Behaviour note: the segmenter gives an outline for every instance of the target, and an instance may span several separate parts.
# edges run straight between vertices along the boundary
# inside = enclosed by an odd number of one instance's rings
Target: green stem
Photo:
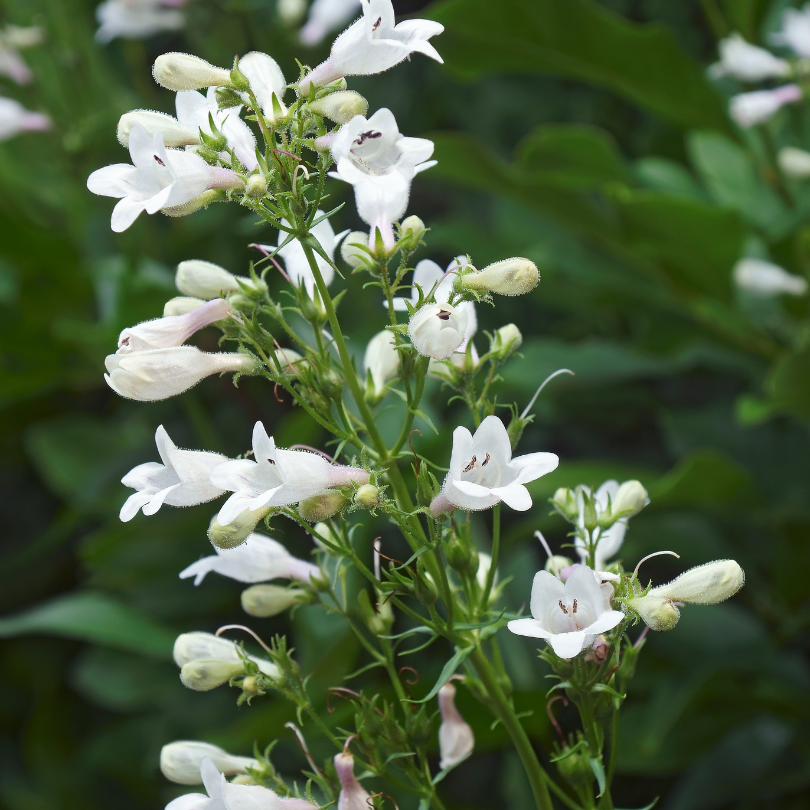
[[[487,573],[481,604],[480,611],[482,615],[486,613],[488,607],[498,561],[500,543],[501,509],[501,504],[499,503],[493,507],[493,524],[491,558],[491,562],[490,567]]]

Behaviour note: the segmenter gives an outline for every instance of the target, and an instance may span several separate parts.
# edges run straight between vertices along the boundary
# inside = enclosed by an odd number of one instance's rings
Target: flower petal
[[[603,613],[590,625],[583,630],[588,635],[598,635],[612,629],[622,622],[627,617],[622,612],[614,610],[610,610]]]
[[[513,620],[508,622],[507,627],[513,634],[529,637],[548,639],[554,634],[547,630],[536,620],[531,618],[521,618],[523,619]]]
[[[557,656],[566,659],[571,659],[581,652],[585,644],[587,634],[585,630],[577,631],[553,635],[548,639],[549,643]]]

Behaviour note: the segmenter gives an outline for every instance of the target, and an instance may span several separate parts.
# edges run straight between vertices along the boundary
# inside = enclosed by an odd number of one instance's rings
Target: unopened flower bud
[[[237,774],[234,778],[230,780],[230,784],[237,785],[253,786],[259,784],[248,774]],[[243,683],[243,691],[244,689],[244,681]]]
[[[227,776],[246,773],[248,768],[259,768],[259,763],[253,758],[234,756],[219,747],[204,742],[190,741],[178,741],[163,746],[160,757],[160,770],[167,779],[177,784],[190,785],[202,784],[200,765],[203,758],[207,757],[212,761],[219,772]]]
[[[298,505],[299,514],[306,521],[314,523],[326,520],[333,516],[350,502],[341,492],[333,490],[327,490],[315,496],[301,501]]]
[[[236,293],[241,291],[240,282],[250,288],[255,286],[250,278],[237,277],[215,264],[200,260],[182,261],[178,266],[175,281],[178,290],[186,296],[208,300],[224,296],[230,293]]]
[[[187,216],[205,208],[212,203],[225,201],[228,197],[224,191],[216,189],[209,189],[198,196],[187,202],[180,205],[161,208],[161,211],[164,215],[175,218]],[[232,173],[232,183],[234,184],[229,187],[241,187],[242,183],[241,179],[234,173]]]
[[[163,113],[146,110],[135,110],[124,114],[120,119],[117,128],[117,137],[122,146],[128,147],[131,130],[136,123],[142,126],[151,137],[157,132],[161,132],[165,147],[179,147],[189,145],[196,145],[200,143],[200,133],[182,125],[176,118]]]
[[[594,776],[588,755],[588,747],[572,749],[566,745],[559,756],[555,758],[555,763],[562,778],[571,785],[589,785],[593,782]]]
[[[259,684],[258,679],[254,676],[247,676],[242,681],[241,685],[243,692],[249,695],[255,695],[259,693]]]
[[[435,604],[438,598],[438,595],[434,584],[427,573],[420,558],[417,562],[417,569],[414,576],[415,596],[424,606],[431,606]]]
[[[650,595],[679,602],[708,605],[722,602],[734,595],[741,589],[745,581],[744,571],[735,560],[720,560],[689,569],[667,585],[657,587],[650,590]]]
[[[340,547],[341,543],[338,537],[335,533],[330,525],[324,522],[319,522],[314,525],[312,529],[312,536],[315,543],[321,550],[332,555],[336,553],[333,547]],[[331,544],[331,547],[326,545],[320,538],[323,538]]]
[[[573,564],[572,560],[567,557],[559,555],[554,555],[548,558],[545,565],[545,570],[557,577],[560,577],[561,572],[570,568]]]
[[[339,124],[344,124],[357,115],[365,116],[368,110],[368,101],[356,91],[345,90],[336,92],[312,102],[308,105],[308,109],[317,116],[325,117]]]
[[[341,255],[344,261],[350,266],[355,268],[368,266],[372,262],[368,247],[368,234],[361,232],[351,232],[343,241],[341,245]]]
[[[802,179],[810,177],[810,152],[793,147],[785,147],[778,153],[778,162],[780,167],[785,174],[791,177]]]
[[[668,631],[675,627],[680,617],[680,613],[670,599],[649,593],[645,596],[628,599],[625,604],[628,609],[638,615],[653,631]]]
[[[169,317],[186,314],[202,306],[207,302],[204,299],[192,297],[183,297],[179,296],[168,300],[164,306],[163,317]]]
[[[354,759],[347,749],[335,756],[334,761],[335,770],[341,783],[341,789],[338,799],[338,810],[366,810],[373,806],[371,797],[358,781],[354,774]]]
[[[806,294],[808,290],[808,283],[805,278],[789,273],[778,265],[759,259],[747,258],[738,261],[733,270],[733,277],[738,287],[756,296],[769,297],[784,294],[799,296]]]
[[[445,545],[445,553],[448,563],[452,568],[460,573],[464,573],[469,576],[476,575],[479,569],[479,553],[475,545],[471,542],[466,541],[460,537],[454,532]]]
[[[296,604],[304,603],[309,600],[307,593],[301,589],[291,588],[275,585],[260,584],[251,587],[243,591],[241,595],[241,603],[244,611],[253,617],[266,618],[281,614]]]
[[[174,91],[194,90],[231,84],[231,71],[216,67],[198,57],[187,54],[173,52],[159,56],[156,60],[153,67],[153,74],[155,81],[166,89]]]
[[[455,705],[456,687],[451,683],[447,683],[439,691],[438,698],[442,721],[439,731],[440,758],[440,768],[444,770],[455,766],[470,756],[474,747],[474,737],[472,729],[463,719]]]
[[[414,251],[419,245],[426,231],[426,227],[423,221],[417,215],[411,215],[401,222],[400,229],[403,249],[407,251]]]
[[[261,174],[253,174],[248,179],[245,189],[248,195],[255,198],[261,198],[267,191],[267,182],[265,177]]]
[[[539,279],[539,273],[535,264],[526,258],[513,258],[492,264],[480,271],[464,274],[458,282],[463,290],[474,290],[484,292],[491,292],[508,296],[515,296],[524,294],[529,292],[537,286]]]
[[[180,677],[182,682],[186,687],[195,691],[209,691],[220,686],[244,672],[244,666],[242,662],[232,662],[216,659],[204,659],[190,662],[182,667]]]
[[[631,517],[638,514],[649,502],[648,492],[636,479],[621,484],[615,496],[611,502],[610,517],[612,522],[619,518],[626,517]]]
[[[213,546],[223,549],[230,549],[240,545],[246,541],[257,525],[261,521],[272,511],[272,507],[266,507],[255,510],[245,510],[229,524],[224,526],[220,524],[214,516],[208,528],[208,537]]]
[[[513,353],[519,349],[523,342],[523,337],[517,326],[513,324],[508,324],[495,332],[490,348],[490,352],[494,355],[495,359],[502,361],[506,359]]]
[[[364,508],[370,509],[378,505],[379,501],[379,490],[376,486],[369,484],[365,484],[358,489],[355,494],[354,499],[354,503]]]
[[[464,340],[469,316],[465,310],[455,308],[447,304],[428,304],[419,309],[410,320],[409,335],[415,348],[421,355],[440,360],[448,359],[459,347]]]

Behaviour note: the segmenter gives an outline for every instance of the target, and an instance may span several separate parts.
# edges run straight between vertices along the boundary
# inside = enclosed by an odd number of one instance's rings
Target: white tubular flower
[[[173,657],[176,664],[181,669],[188,664],[199,661],[220,661],[228,663],[237,663],[241,661],[237,645],[233,641],[205,632],[198,632],[183,633],[176,639],[173,651]],[[249,660],[256,664],[260,671],[269,677],[278,677],[279,671],[274,663],[248,655]]]
[[[331,464],[319,454],[304,451],[277,449],[272,437],[268,436],[262,423],[257,421],[253,433],[253,460],[229,461],[214,469],[211,475],[211,483],[234,493],[220,510],[217,520],[223,526],[228,525],[245,510],[255,511],[264,507],[277,507],[294,504],[318,494],[331,487],[369,483],[369,474],[362,469]]]
[[[735,560],[719,560],[690,569],[668,584],[651,589],[650,595],[678,602],[707,605],[716,604],[726,600],[737,593],[743,587],[745,580],[744,571]]]
[[[507,296],[515,296],[528,293],[536,287],[539,281],[539,272],[535,264],[528,259],[517,257],[493,263],[480,271],[466,274],[461,278],[461,285],[464,289],[495,293]]]
[[[167,114],[148,110],[133,110],[121,116],[117,128],[117,137],[122,146],[128,147],[130,134],[133,126],[137,124],[143,127],[150,136],[154,136],[154,132],[162,132],[164,146],[175,147],[200,144],[200,137],[198,129],[184,126],[175,118]]]
[[[122,480],[123,485],[137,490],[125,503],[120,512],[120,521],[129,522],[141,508],[146,516],[155,514],[163,504],[178,507],[198,505],[217,498],[225,492],[210,483],[210,474],[212,469],[228,460],[225,456],[208,452],[177,449],[161,424],[156,431],[155,440],[162,463],[150,462],[135,467]]]
[[[107,0],[96,8],[96,18],[100,26],[95,35],[97,41],[105,44],[116,38],[135,39],[147,38],[162,32],[177,30],[184,26],[184,16],[179,10],[162,7],[158,0]]]
[[[518,635],[546,639],[559,658],[569,659],[579,654],[585,647],[590,647],[597,636],[614,628],[624,619],[624,614],[610,607],[614,588],[608,583],[600,586],[590,568],[583,565],[575,568],[565,583],[546,571],[540,571],[535,575],[531,597],[531,618],[513,620],[508,623],[509,630]]]
[[[432,37],[441,34],[444,28],[440,23],[424,20],[409,20],[396,25],[392,0],[362,0],[363,18],[354,23],[336,39],[332,46],[330,57],[310,73],[300,84],[301,94],[308,94],[311,86],[323,86],[346,76],[377,74],[393,67],[403,61],[416,51],[443,63],[436,49],[427,41]]]
[[[394,379],[397,375],[399,364],[399,355],[395,348],[396,343],[394,334],[388,330],[384,330],[372,337],[367,346],[364,358],[364,367],[367,373],[371,375],[373,389],[372,394],[375,399],[381,397],[389,380]]]
[[[247,769],[261,767],[254,758],[235,756],[214,745],[197,741],[177,741],[163,746],[160,757],[160,770],[167,779],[177,784],[190,785],[197,785],[202,783],[200,768],[203,758],[209,758],[219,772],[229,776],[247,773]]]
[[[4,141],[24,132],[37,131],[47,131],[51,125],[50,119],[46,115],[29,111],[18,102],[12,99],[0,97],[0,141]]]
[[[178,290],[186,296],[207,300],[223,297],[229,293],[240,292],[240,282],[250,287],[254,287],[252,280],[246,277],[237,277],[215,264],[201,260],[188,260],[178,264],[175,281]]]
[[[800,87],[794,84],[789,84],[772,90],[763,90],[740,94],[731,98],[729,110],[730,115],[739,126],[747,128],[766,122],[785,105],[796,102],[802,99],[803,93]]]
[[[621,518],[608,528],[603,530],[599,533],[595,553],[595,568],[600,571],[604,569],[607,561],[617,554],[622,545],[628,526],[628,518]],[[597,519],[609,511],[609,503],[614,501],[620,488],[619,482],[610,480],[600,486],[593,497]],[[589,487],[582,485],[577,490],[578,517],[577,522],[580,528],[584,528],[584,497],[592,495]],[[587,562],[588,556],[587,546],[582,538],[577,536],[575,540],[575,547],[583,563]]]
[[[313,297],[316,286],[315,277],[310,267],[303,248],[297,239],[293,239],[277,253],[283,259],[286,271],[292,282],[299,286],[303,283],[309,296]],[[341,241],[350,231],[345,230],[336,235],[329,220],[325,218],[315,226],[311,232],[332,261],[337,248]],[[328,286],[334,280],[334,267],[316,252],[315,257],[325,284]],[[279,231],[279,244],[282,244],[288,235],[285,231]],[[269,253],[276,250],[275,246],[264,245],[260,246]],[[319,210],[316,214],[316,218],[323,216],[324,212]],[[282,224],[289,226],[287,220],[282,220]]]
[[[184,569],[179,576],[182,580],[195,576],[194,585],[198,586],[209,572],[213,571],[221,575],[246,583],[260,583],[275,579],[293,579],[308,583],[313,577],[318,578],[320,574],[319,567],[292,556],[282,544],[261,534],[253,533],[241,545],[231,549],[216,548],[216,555],[203,558]]]
[[[242,180],[233,171],[209,166],[202,158],[191,152],[165,149],[160,131],[150,136],[142,125],[134,124],[129,134],[129,150],[134,165],[118,164],[107,166],[92,173],[87,182],[88,189],[95,194],[121,199],[113,211],[111,224],[113,232],[122,232],[129,228],[143,210],[152,215],[161,209],[179,206],[190,202],[208,189],[242,187]]]
[[[301,43],[305,45],[315,45],[322,41],[328,34],[340,29],[346,23],[358,15],[360,0],[314,0],[310,8],[307,21],[301,29],[299,36]]]
[[[252,373],[257,365],[254,359],[245,354],[233,353],[205,353],[192,346],[180,346],[170,348],[111,355],[104,360],[108,374],[104,375],[107,384],[122,397],[139,401],[157,401],[166,399],[184,392],[208,376],[228,372]]]
[[[0,29],[0,74],[8,77],[18,84],[28,84],[33,78],[32,73],[18,51],[41,43],[43,39],[43,32],[41,28],[35,27],[24,28],[10,25]]]
[[[341,789],[338,800],[337,810],[366,810],[373,806],[371,796],[362,786],[354,774],[354,759],[347,749],[333,757],[335,770],[341,783]]]
[[[734,33],[719,42],[720,61],[710,68],[711,74],[715,76],[730,76],[741,81],[750,82],[755,82],[771,78],[784,77],[790,75],[792,68],[786,60],[778,58],[765,49],[750,44],[738,33]]]
[[[790,8],[785,10],[782,17],[782,29],[771,36],[771,42],[789,47],[797,56],[804,58],[810,58],[810,4],[806,3],[801,10]]]
[[[230,71],[224,68],[219,68],[196,56],[184,53],[170,52],[157,57],[153,66],[153,77],[158,84],[169,90],[175,91],[196,90],[205,88],[230,85]]]
[[[484,419],[474,436],[465,427],[458,427],[454,432],[450,469],[442,488],[442,492],[431,505],[431,512],[436,516],[457,507],[466,510],[481,510],[489,508],[502,501],[517,511],[527,511],[532,505],[531,496],[524,485],[556,469],[560,460],[553,453],[532,453],[512,459],[510,441],[505,427],[498,417],[491,415]]]
[[[451,683],[447,683],[439,690],[438,699],[442,720],[439,730],[440,762],[439,767],[444,770],[454,767],[469,757],[474,749],[474,737],[472,729],[463,719],[455,705],[456,687]]]
[[[208,794],[187,794],[179,797],[166,805],[165,810],[317,810],[316,806],[304,800],[295,798],[281,798],[267,788],[257,785],[248,785],[229,783],[209,758],[203,757],[200,767],[200,779]]]
[[[121,355],[154,349],[180,346],[192,335],[206,326],[229,317],[231,312],[231,306],[223,299],[215,299],[193,309],[186,314],[166,317],[145,322],[122,331],[119,338],[117,354]]]
[[[456,351],[460,349],[465,340],[469,314],[463,310],[454,308],[448,304],[426,304],[413,315],[409,324],[408,332],[414,346],[420,354],[438,360],[446,360]]]
[[[806,279],[789,273],[782,268],[770,262],[758,259],[748,258],[739,261],[735,266],[733,272],[734,281],[739,288],[761,297],[770,297],[782,294],[801,296],[807,293],[808,283]]]
[[[370,247],[374,248],[375,228],[379,228],[388,249],[394,245],[393,225],[404,213],[407,207],[411,184],[416,174],[435,165],[435,161],[428,161],[433,152],[434,144],[427,139],[403,137],[399,132],[397,122],[389,109],[380,109],[369,119],[358,115],[341,127],[332,144],[332,153],[338,169],[329,175],[354,186],[357,209],[360,217],[371,226]]]
[[[280,110],[280,117],[286,116],[287,110],[282,101],[286,88],[286,82],[278,63],[267,54],[259,52],[250,52],[239,60],[238,67],[248,80],[252,91],[265,117],[274,123]]]
[[[778,155],[778,163],[783,172],[788,176],[803,179],[810,177],[810,152],[793,147],[786,147],[781,149]]]

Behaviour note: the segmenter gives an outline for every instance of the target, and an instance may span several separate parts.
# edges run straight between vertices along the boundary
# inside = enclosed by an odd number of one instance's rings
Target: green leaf
[[[542,72],[587,81],[610,89],[642,107],[683,128],[709,128],[729,132],[730,128],[721,98],[708,83],[701,67],[680,49],[672,32],[660,24],[639,24],[628,21],[590,0],[499,0],[496,13],[490,0],[445,0],[429,8],[425,15],[445,25],[440,52],[450,68],[463,75],[476,77],[497,71]]]
[[[606,787],[606,781],[604,769],[601,761],[599,758],[589,757],[589,761],[591,768],[598,783],[599,791],[597,798],[599,798],[604,794]]]
[[[721,0],[732,31],[737,29],[749,42],[756,43],[759,36],[761,24],[771,4],[771,0]]]
[[[656,799],[652,802],[643,808],[639,809],[642,810],[652,810],[657,804],[660,798],[656,797]],[[618,807],[616,810],[620,810]]]
[[[794,414],[805,419],[810,418],[810,351],[806,350],[798,353],[786,353],[775,361],[766,381],[766,388],[773,402],[774,407]]]
[[[64,637],[170,659],[177,634],[156,624],[132,608],[122,604],[102,593],[81,592],[66,595],[24,613],[0,619],[0,638],[9,638],[26,635],[46,635]]]
[[[424,699],[407,701],[413,703],[424,703],[433,698],[439,691],[450,679],[461,663],[469,657],[473,650],[472,647],[457,649],[455,653],[445,665],[436,683],[428,694]]]

